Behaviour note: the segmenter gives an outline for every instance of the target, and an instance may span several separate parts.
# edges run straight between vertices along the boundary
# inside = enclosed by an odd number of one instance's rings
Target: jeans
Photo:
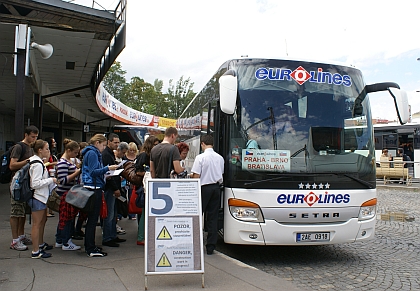
[[[69,240],[74,233],[75,229],[75,224],[74,226],[75,220],[73,219],[66,222],[64,228],[61,232],[61,238],[62,244],[67,244]]]
[[[107,217],[103,219],[103,242],[107,242],[116,238],[117,237],[116,226],[116,216],[117,214],[115,200],[116,198],[113,196],[114,192],[113,190],[106,190],[105,193],[105,199],[107,206],[108,213]]]
[[[55,234],[56,242],[56,243],[61,244],[62,244],[62,233],[61,235],[62,230],[60,230],[58,225],[57,224],[56,236]]]
[[[85,232],[85,238],[84,242],[85,250],[88,253],[93,252],[96,247],[95,241],[96,229],[97,224],[100,212],[100,208],[102,203],[102,189],[95,189],[94,192],[95,202],[93,211],[89,212],[88,214]]]

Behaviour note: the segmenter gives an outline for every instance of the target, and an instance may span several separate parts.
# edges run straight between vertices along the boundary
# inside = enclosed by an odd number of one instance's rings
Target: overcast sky
[[[137,76],[152,84],[156,78],[163,80],[166,89],[170,79],[177,80],[182,76],[194,82],[194,91],[198,92],[211,77],[221,64],[230,59],[248,55],[248,57],[309,59],[323,61],[338,61],[353,65],[360,69],[364,75],[367,84],[389,81],[397,82],[408,94],[413,113],[420,111],[420,82],[420,61],[416,61],[420,54],[420,30],[419,23],[420,1],[369,0],[337,1],[312,1],[306,0],[292,1],[270,0],[155,0],[151,1],[128,0],[127,15],[127,42],[126,47],[118,58],[127,74],[127,82],[132,76]],[[385,93],[371,94],[372,116],[392,120],[397,118],[392,98]],[[114,10],[119,0],[96,0],[93,8],[102,9],[97,3],[109,10]],[[76,0],[70,2],[91,7],[94,0]]]

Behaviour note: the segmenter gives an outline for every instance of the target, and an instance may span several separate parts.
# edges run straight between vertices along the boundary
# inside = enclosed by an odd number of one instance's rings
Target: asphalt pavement
[[[50,251],[54,256],[47,259],[32,259],[30,247],[28,251],[16,251],[9,248],[12,239],[9,221],[10,205],[8,185],[0,185],[0,291],[28,290],[37,291],[99,290],[103,291],[136,290],[145,290],[144,261],[144,247],[136,245],[137,231],[137,222],[133,220],[123,219],[118,224],[128,232],[120,237],[128,240],[117,248],[103,247],[108,254],[107,258],[87,257],[83,247],[78,251],[64,251],[59,248],[55,248]],[[204,278],[204,289],[209,290],[300,290],[288,281],[269,274],[230,258],[216,251],[213,255],[206,255],[204,249],[204,274],[186,274],[152,275],[147,276],[147,290],[202,290],[202,279]],[[49,218],[46,225],[44,238],[47,243],[51,245],[55,243],[55,233],[58,220],[58,213],[53,218]],[[97,226],[96,241],[99,246],[102,240],[101,228]],[[27,220],[25,228],[25,233],[30,236],[31,226]],[[83,241],[75,241],[73,242],[83,246]]]

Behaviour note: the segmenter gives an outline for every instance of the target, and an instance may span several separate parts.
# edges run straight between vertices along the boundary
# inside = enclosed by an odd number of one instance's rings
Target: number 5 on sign
[[[169,195],[171,191],[171,183],[169,182],[155,182],[151,188],[152,188],[152,199],[150,202],[150,210],[152,214],[157,215],[163,215],[169,213],[172,209],[173,205],[173,201],[170,195]]]

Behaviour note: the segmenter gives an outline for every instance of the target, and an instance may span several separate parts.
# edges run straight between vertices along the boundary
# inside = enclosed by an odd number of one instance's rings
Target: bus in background
[[[200,152],[199,141],[201,135],[214,134],[214,149],[225,158],[224,180],[220,213],[220,233],[226,243],[257,245],[314,245],[353,242],[374,238],[376,210],[375,148],[369,94],[378,91],[388,91],[394,100],[401,125],[408,121],[408,102],[406,93],[395,83],[381,83],[365,86],[361,71],[353,67],[327,63],[273,59],[247,59],[230,60],[224,63],[205,86],[193,99],[177,121],[177,127],[190,133],[185,139],[190,145],[189,159],[193,159]]]
[[[414,178],[420,178],[420,123],[417,123],[418,119],[413,119],[412,122],[402,125],[397,123],[379,124],[374,124],[374,130],[375,148],[378,164],[382,151],[386,147],[394,158],[396,156],[398,148],[402,148],[407,156],[408,155],[413,163]]]
[[[112,132],[116,133],[119,136],[120,140],[128,143],[135,142],[139,148],[141,147],[148,136],[153,135],[157,137],[161,141],[163,140],[165,131],[166,128],[160,127],[145,126],[125,125],[116,125],[112,128]]]

